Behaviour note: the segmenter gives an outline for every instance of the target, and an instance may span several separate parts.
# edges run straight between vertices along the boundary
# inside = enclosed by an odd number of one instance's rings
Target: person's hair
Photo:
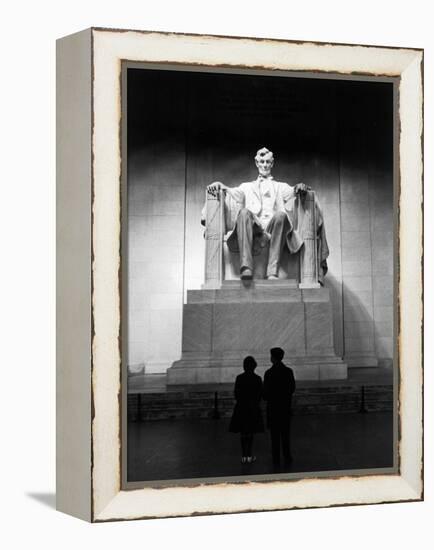
[[[275,359],[279,361],[280,361],[283,359],[284,355],[284,351],[282,348],[276,347],[277,348],[272,348],[270,351],[271,356]]]
[[[268,150],[265,146],[257,151],[255,158],[255,161],[257,161],[262,157],[270,155],[274,163],[274,156],[273,152],[269,150]]]
[[[253,356],[248,356],[244,358],[243,363],[243,367],[245,372],[253,372],[255,369],[257,365],[256,361]]]

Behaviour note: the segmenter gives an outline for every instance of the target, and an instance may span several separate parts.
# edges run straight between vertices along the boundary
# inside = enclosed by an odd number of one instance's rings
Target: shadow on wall
[[[330,289],[334,318],[334,336],[336,353],[344,358],[349,367],[391,366],[393,361],[393,306],[375,306],[375,297],[372,289],[357,291],[353,290],[345,282],[336,278],[331,274],[327,274],[325,286]],[[394,282],[391,276],[390,285]]]
[[[333,313],[333,324],[334,346],[335,352],[337,356],[342,357],[344,356],[344,333],[342,299],[342,281],[337,279],[329,270],[324,281],[325,282],[324,286],[329,289]]]

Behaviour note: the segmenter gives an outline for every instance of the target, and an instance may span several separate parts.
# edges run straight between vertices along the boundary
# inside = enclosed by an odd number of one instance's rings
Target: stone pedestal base
[[[378,359],[373,350],[371,353],[367,352],[361,353],[356,353],[356,352],[345,354],[345,361],[349,368],[354,367],[377,367],[379,363],[378,364]]]
[[[269,349],[273,347],[282,347],[285,352],[284,362],[293,368],[296,378],[301,380],[342,379],[347,378],[347,366],[335,353],[333,347],[333,327],[332,310],[328,288],[299,290],[295,281],[289,280],[276,281],[254,280],[247,283],[239,281],[224,282],[221,289],[205,289],[188,291],[183,313],[183,333],[182,356],[167,372],[168,385],[231,383],[242,370],[243,357],[253,354],[258,364],[257,373],[261,375],[270,365]]]

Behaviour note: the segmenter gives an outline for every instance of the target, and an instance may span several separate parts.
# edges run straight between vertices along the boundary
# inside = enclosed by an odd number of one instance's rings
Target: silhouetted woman
[[[255,360],[252,356],[247,356],[243,363],[244,373],[237,376],[235,383],[234,391],[236,402],[230,423],[229,431],[235,433],[240,433],[241,441],[242,457],[241,461],[243,464],[255,462],[256,458],[252,453],[253,438],[255,433],[264,432],[264,427],[260,403],[262,395],[262,378],[254,373],[257,364]]]

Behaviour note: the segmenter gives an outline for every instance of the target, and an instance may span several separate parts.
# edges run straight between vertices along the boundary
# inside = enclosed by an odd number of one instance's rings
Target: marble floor
[[[253,451],[258,460],[252,465],[241,465],[239,436],[228,432],[229,419],[192,419],[133,422],[128,425],[128,442],[127,473],[128,481],[140,481],[259,475],[286,472],[294,473],[383,468],[393,468],[393,416],[390,411],[363,414],[294,415],[292,422],[292,451],[294,460],[290,468],[274,471],[271,462],[269,436],[267,432],[255,436]]]

